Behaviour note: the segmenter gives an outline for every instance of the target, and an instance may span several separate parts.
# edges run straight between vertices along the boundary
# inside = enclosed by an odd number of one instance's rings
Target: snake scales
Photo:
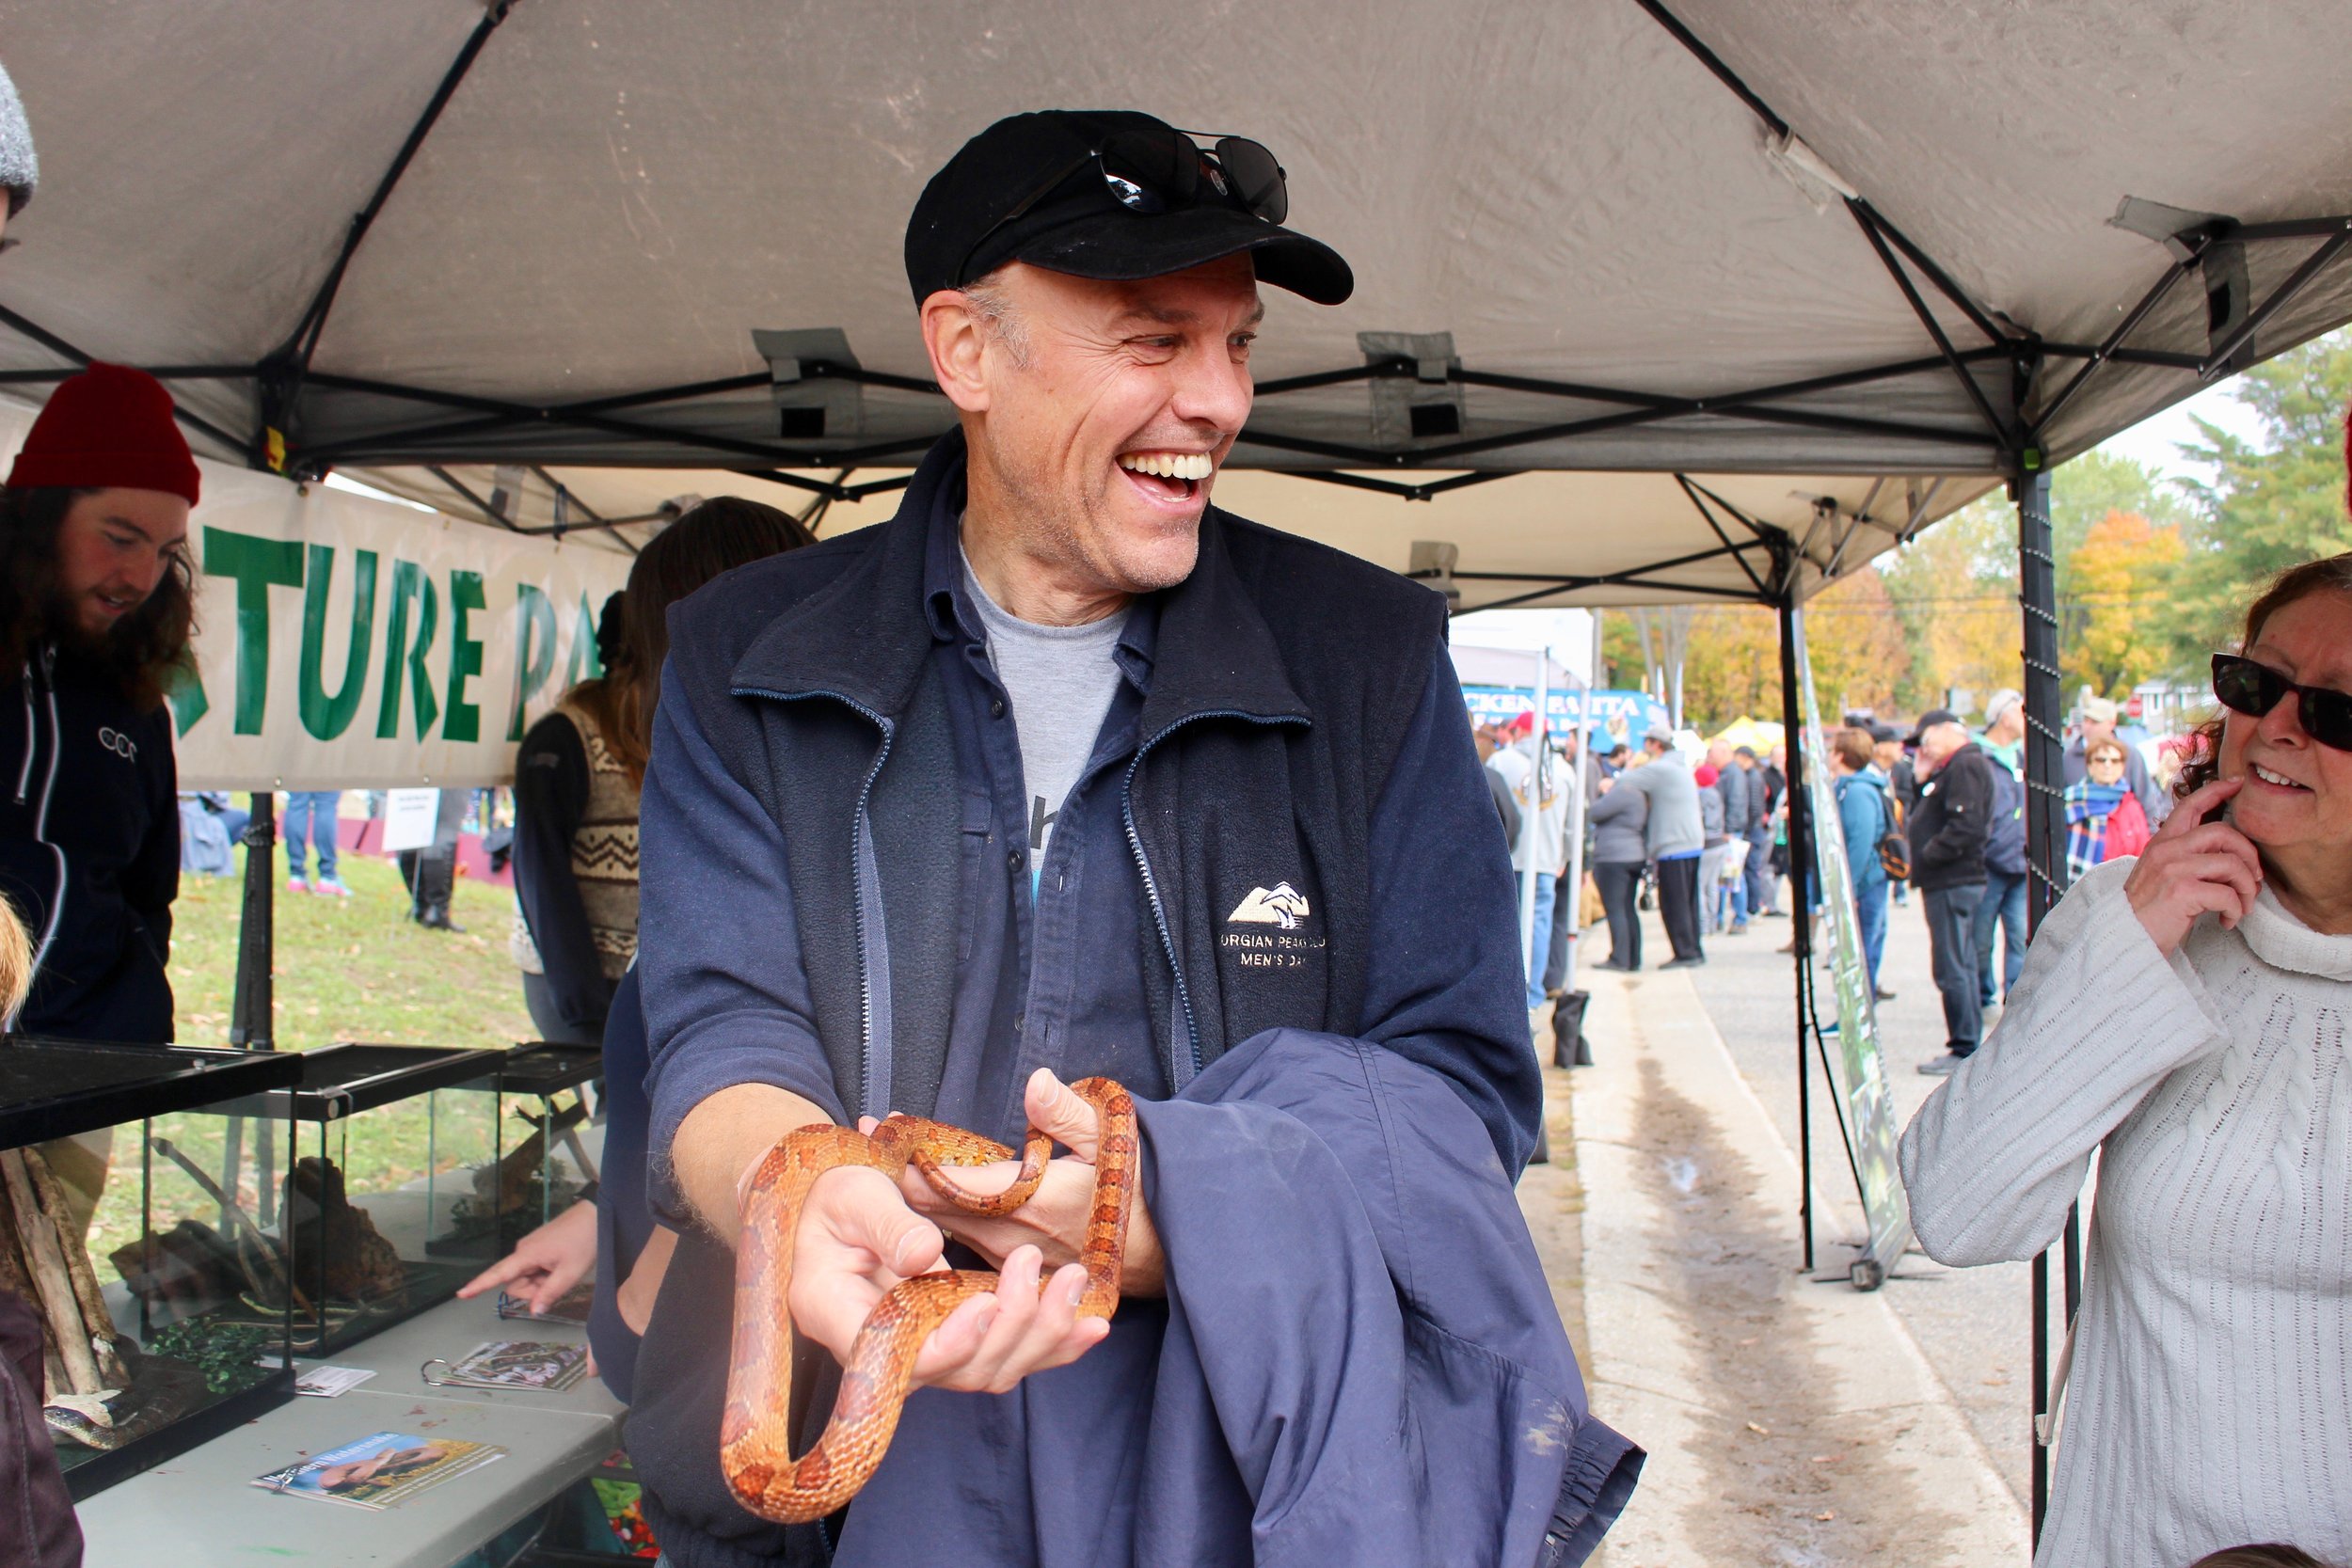
[[[975,1215],[1008,1215],[1028,1200],[1043,1178],[1052,1141],[1032,1126],[1025,1139],[1017,1179],[1002,1195],[971,1194],[946,1174],[946,1168],[1009,1161],[1014,1151],[969,1132],[919,1118],[897,1117],[880,1123],[870,1136],[833,1124],[804,1127],[787,1135],[763,1159],[750,1180],[738,1255],[733,1347],[721,1441],[721,1467],[739,1503],[755,1514],[786,1524],[818,1520],[844,1505],[878,1467],[897,1427],[917,1354],[926,1338],[964,1301],[998,1287],[994,1272],[949,1271],[907,1278],[885,1294],[861,1328],[848,1356],[833,1414],[817,1444],[797,1460],[788,1452],[792,1332],[787,1305],[795,1239],[803,1204],[817,1179],[830,1169],[865,1165],[897,1182],[911,1163],[947,1201]],[[1127,1219],[1135,1188],[1137,1139],[1133,1101],[1120,1084],[1091,1077],[1070,1086],[1099,1114],[1100,1136],[1092,1205],[1079,1259],[1088,1275],[1076,1316],[1109,1318],[1117,1308]]]

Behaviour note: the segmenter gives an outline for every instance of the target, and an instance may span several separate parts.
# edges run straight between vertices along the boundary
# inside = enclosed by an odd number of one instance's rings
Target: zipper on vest
[[[41,656],[47,714],[49,721],[50,755],[33,829],[35,841],[49,848],[56,859],[57,874],[56,893],[32,962],[36,979],[58,931],[68,894],[69,863],[63,848],[45,840],[47,812],[53,796],[61,748],[61,731],[54,682],[55,644],[43,648]]]
[[[1170,963],[1178,1000],[1183,1013],[1191,1065],[1191,1076],[1197,1076],[1202,1066],[1198,1022],[1161,895],[1136,825],[1133,804],[1133,784],[1146,753],[1184,726],[1199,720],[1214,718],[1240,720],[1263,728],[1306,721],[1295,718],[1268,719],[1238,710],[1211,710],[1185,716],[1159,730],[1138,746],[1122,780],[1122,819],[1130,847],[1137,866],[1163,949]],[[1177,1042],[1170,1040],[1170,1091],[1182,1090],[1173,1056]]]
[[[886,1114],[886,1107],[879,1111],[868,1101],[874,1082],[877,1046],[874,1032],[874,997],[862,884],[858,886],[869,798],[893,744],[893,724],[882,714],[835,691],[812,691],[791,694],[763,689],[735,688],[734,694],[756,696],[784,703],[814,697],[837,701],[875,724],[881,735],[881,744],[861,788],[853,814],[850,850],[853,935],[858,951],[862,1047],[858,1110],[864,1114]]]

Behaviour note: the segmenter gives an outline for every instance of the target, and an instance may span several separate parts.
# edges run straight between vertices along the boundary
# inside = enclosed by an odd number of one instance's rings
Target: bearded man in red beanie
[[[173,1003],[166,968],[180,862],[173,731],[164,693],[191,658],[192,577],[185,546],[199,477],[165,388],[141,371],[99,363],[61,384],[33,426],[0,494],[0,679],[19,688],[23,701],[0,704],[0,888],[31,930],[36,951],[32,990],[11,1025],[24,1032],[80,1038],[164,1043],[173,1038]]]

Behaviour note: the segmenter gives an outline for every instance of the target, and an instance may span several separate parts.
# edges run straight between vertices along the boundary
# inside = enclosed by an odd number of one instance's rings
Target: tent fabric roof
[[[210,451],[243,457],[274,424],[295,465],[787,469],[806,487],[910,456],[947,421],[928,377],[898,258],[903,219],[928,173],[992,118],[1041,103],[1122,103],[1266,141],[1291,171],[1294,222],[1350,257],[1359,291],[1333,310],[1275,293],[1256,362],[1263,393],[1232,464],[1401,480],[1528,469],[1606,477],[1498,480],[1412,508],[1337,488],[1266,519],[1374,546],[1396,532],[1459,543],[1461,570],[1600,578],[1718,546],[1678,484],[1613,474],[1752,476],[1754,522],[1804,533],[1823,493],[1879,520],[1838,548],[1824,532],[1782,589],[1802,594],[1993,483],[2027,446],[2060,460],[2193,390],[2217,347],[2266,355],[2352,318],[2352,261],[2339,257],[2352,203],[2352,103],[2339,87],[2352,12],[2336,0],[2180,10],[2123,0],[2048,0],[2026,9],[1903,0],[1827,8],[1797,0],[1597,0],[1565,8],[1523,0],[1274,0],[1211,23],[1126,0],[975,8],[911,0],[415,0],[321,15],[298,0],[190,8],[175,0],[11,4],[1,38],[40,146],[45,180],[0,276],[0,370],[30,396],[75,353],[167,368]],[[1580,592],[1697,596],[1755,586],[1729,555]],[[838,334],[793,345],[808,374],[779,388],[755,329]],[[2128,321],[2122,346],[2035,429],[2097,346]],[[2108,223],[2126,197],[2182,210],[2130,232]],[[374,214],[338,275],[355,213]],[[2244,345],[2230,339],[2292,278]]]
[[[1232,513],[1319,540],[1401,573],[1414,570],[1416,542],[1450,543],[1458,552],[1453,586],[1460,611],[1534,602],[1551,606],[1618,606],[1759,598],[1774,570],[1767,532],[1783,531],[1796,542],[1800,596],[1876,556],[1988,486],[1986,479],[1882,482],[1855,477],[1758,474],[1521,473],[1408,504],[1279,471],[1230,468],[1216,478],[1215,500]],[[898,503],[895,487],[852,501],[825,502],[731,471],[567,467],[509,468],[368,469],[361,482],[473,520],[548,530],[556,521],[555,485],[565,490],[564,520],[582,539],[642,543],[685,502],[718,495],[741,495],[807,515],[822,538],[888,519]],[[1412,472],[1392,477],[1410,483],[1438,481],[1440,475]],[[892,469],[864,479],[886,486],[904,475]],[[1669,564],[1692,552],[1710,552],[1708,559]]]

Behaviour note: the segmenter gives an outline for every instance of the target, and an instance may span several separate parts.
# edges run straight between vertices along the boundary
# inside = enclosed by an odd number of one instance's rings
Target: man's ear
[[[919,310],[922,332],[935,379],[943,391],[961,412],[984,413],[991,404],[983,370],[992,338],[987,324],[969,299],[958,290],[940,290],[928,296]]]

